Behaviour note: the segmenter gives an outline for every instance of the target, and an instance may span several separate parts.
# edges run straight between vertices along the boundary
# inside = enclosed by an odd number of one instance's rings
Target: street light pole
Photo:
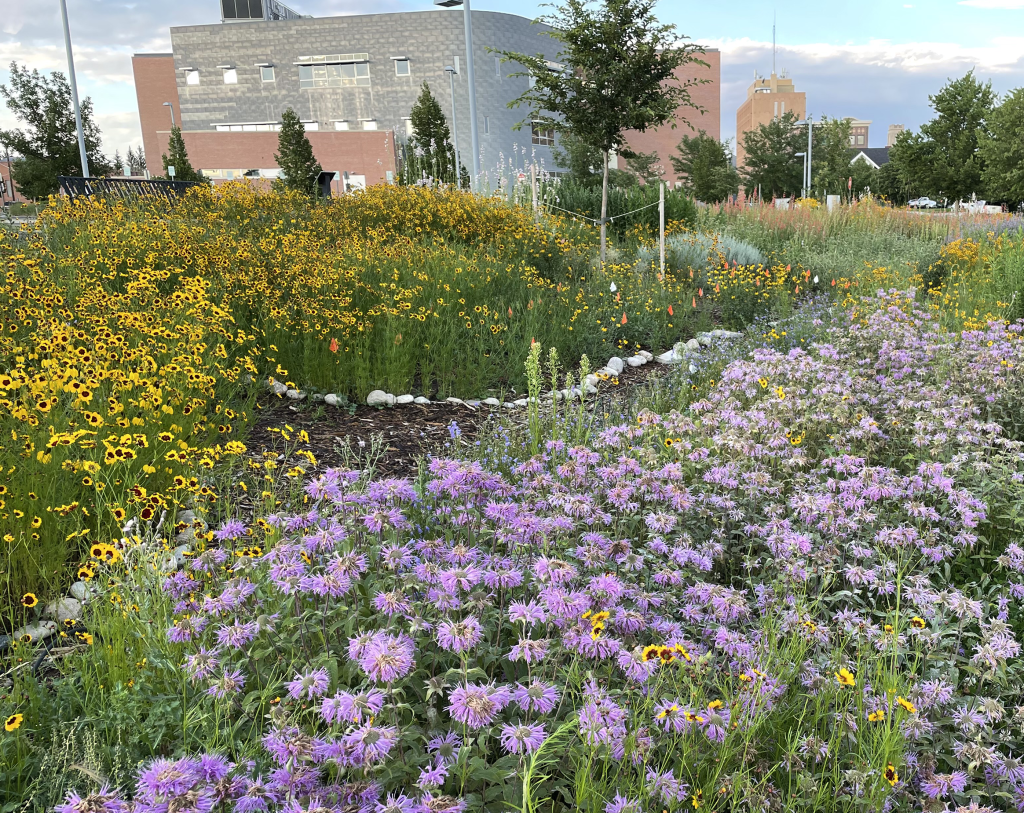
[[[794,153],[796,157],[803,157],[802,178],[802,186],[801,197],[805,199],[807,188],[806,184],[807,178],[807,153],[805,152]]]
[[[69,71],[69,78],[75,117],[82,169],[82,177],[89,177],[89,171],[85,140],[78,94],[66,4],[66,0],[60,0],[60,4]]]
[[[449,8],[459,5],[463,5],[467,68],[471,144],[472,154],[472,188],[476,190],[481,171],[479,138],[475,86],[471,0],[434,0],[435,5]]]
[[[175,120],[175,116],[173,104],[170,102],[164,102],[162,106],[168,106],[170,110],[171,121],[172,125],[172,131],[176,125]]]
[[[452,101],[452,114],[453,136],[456,166],[455,171],[455,184],[456,188],[461,188],[461,163],[458,134],[454,84],[454,80],[455,68],[447,65],[444,69],[449,76]]]

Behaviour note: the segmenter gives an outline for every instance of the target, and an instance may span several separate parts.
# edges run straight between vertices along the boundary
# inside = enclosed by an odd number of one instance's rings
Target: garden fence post
[[[659,223],[660,245],[660,273],[663,281],[665,272],[665,181],[659,181]]]

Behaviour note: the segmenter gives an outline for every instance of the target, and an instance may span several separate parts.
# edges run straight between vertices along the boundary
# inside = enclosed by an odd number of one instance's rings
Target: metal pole
[[[469,89],[469,107],[472,156],[472,174],[471,187],[475,192],[481,171],[480,162],[480,150],[478,129],[475,84],[471,6],[471,0],[464,0],[464,9],[465,36],[466,44],[467,74]]]
[[[461,188],[461,162],[459,146],[454,85],[454,70],[448,70],[451,91],[453,116],[452,117],[454,146],[456,163],[455,176],[456,177],[455,184],[457,188]]]
[[[660,232],[660,272],[663,280],[665,272],[665,181],[659,181],[659,210]]]
[[[173,103],[165,102],[164,106],[169,106],[172,125],[172,130],[176,127],[175,116]]]
[[[807,196],[811,195],[812,173],[812,139],[813,123],[809,114],[807,118],[808,126],[808,143],[806,159],[806,180]]]
[[[68,19],[66,4],[66,0],[60,0],[60,5],[63,23],[64,35],[69,71],[69,78],[75,117],[82,169],[82,177],[90,177],[85,141],[78,94]]]

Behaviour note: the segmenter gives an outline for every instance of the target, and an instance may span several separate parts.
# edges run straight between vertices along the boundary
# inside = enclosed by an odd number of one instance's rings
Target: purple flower
[[[383,683],[391,683],[407,675],[414,665],[414,646],[411,638],[403,634],[396,635],[376,633],[358,657],[359,667],[373,680]]]
[[[687,715],[687,709],[677,700],[662,699],[656,704],[653,715],[654,723],[665,731],[671,733],[683,733],[690,727],[691,715]]]
[[[194,681],[205,679],[213,674],[219,666],[219,660],[216,655],[216,651],[201,647],[197,653],[186,656],[185,669],[191,679]]]
[[[342,691],[332,697],[324,700],[321,707],[321,715],[328,724],[339,723],[358,724],[379,714],[383,706],[385,698],[384,693],[377,689],[373,688],[356,694]]]
[[[550,713],[555,707],[559,699],[559,692],[555,686],[534,679],[527,687],[518,683],[513,692],[513,698],[515,702],[524,712],[529,713],[535,711],[542,715]]]
[[[279,728],[275,728],[263,737],[263,745],[277,763],[283,767],[291,761],[312,761],[315,743],[312,738],[293,725]]]
[[[233,624],[220,627],[215,634],[218,644],[236,649],[242,649],[255,638],[259,631],[258,625],[255,621],[244,624],[237,621]]]
[[[243,790],[241,794],[235,801],[234,813],[265,813],[270,807],[275,806],[281,801],[280,795],[264,783],[262,779],[253,780],[243,776]]]
[[[546,656],[549,643],[548,639],[541,639],[537,640],[521,638],[518,643],[512,646],[509,652],[508,659],[512,661],[522,660],[528,664],[536,663],[542,660]]]
[[[449,732],[443,736],[435,737],[428,741],[426,746],[428,753],[433,755],[447,766],[453,765],[457,761],[462,742],[461,738],[454,732]]]
[[[65,802],[56,806],[56,813],[126,813],[128,808],[125,802],[112,793],[107,785],[103,785],[100,789],[82,798],[75,791],[70,792]]]
[[[420,809],[419,803],[415,800],[403,794],[397,795],[389,794],[384,802],[377,802],[374,809],[375,813],[418,813]]]
[[[375,609],[390,618],[396,615],[408,613],[411,606],[407,597],[400,591],[391,591],[387,592],[381,592],[376,595],[374,599],[374,605]]]
[[[447,651],[461,653],[470,650],[479,642],[482,636],[482,631],[480,623],[474,616],[469,616],[458,622],[446,621],[440,624],[437,634],[438,644]]]
[[[326,668],[321,668],[299,675],[287,684],[288,695],[295,699],[300,699],[304,694],[311,699],[323,696],[329,688],[330,678]]]
[[[240,520],[234,518],[223,523],[221,527],[214,533],[214,537],[220,541],[240,538],[246,534],[246,525]]]
[[[354,749],[355,753],[355,763],[364,765],[382,761],[398,741],[397,729],[393,727],[379,727],[366,723],[358,729],[347,735],[344,741],[346,745]]]
[[[502,726],[500,734],[501,744],[509,754],[531,754],[542,745],[546,737],[543,724],[524,724],[520,722],[516,724],[507,724]]]
[[[206,618],[200,616],[196,617],[186,616],[176,621],[169,629],[167,633],[168,640],[174,643],[185,643],[200,635],[208,623]]]
[[[532,601],[527,603],[519,602],[512,602],[509,606],[508,614],[511,621],[527,624],[543,623],[546,619],[546,612],[542,606]]]
[[[417,786],[421,788],[436,787],[440,787],[446,779],[448,774],[448,769],[442,760],[438,759],[435,765],[423,768],[417,781]]]
[[[700,724],[706,736],[713,742],[720,743],[724,742],[730,724],[730,710],[724,707],[719,700],[709,704],[707,709],[701,712],[700,716],[704,719]]]
[[[451,694],[448,711],[452,718],[472,728],[479,728],[490,724],[498,713],[510,702],[511,694],[506,687],[488,684],[486,685],[470,685],[457,687]]]
[[[207,691],[208,695],[220,699],[224,699],[231,695],[241,691],[245,684],[245,678],[240,670],[236,670],[232,672],[225,671],[217,680],[213,681]]]
[[[952,793],[961,794],[966,787],[968,780],[967,774],[961,771],[947,774],[935,774],[921,782],[921,788],[925,795],[932,799],[944,798]]]
[[[676,779],[671,771],[659,774],[649,767],[646,772],[646,784],[649,791],[652,795],[660,797],[663,803],[667,805],[677,804],[685,799],[688,793],[688,787],[686,783]]]
[[[641,808],[639,800],[631,800],[616,792],[615,798],[604,807],[605,813],[641,813]]]

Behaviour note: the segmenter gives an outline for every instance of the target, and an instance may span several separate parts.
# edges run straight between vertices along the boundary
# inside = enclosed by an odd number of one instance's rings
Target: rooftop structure
[[[746,153],[744,146],[746,134],[791,111],[800,120],[806,116],[806,93],[796,91],[794,82],[784,73],[780,75],[773,72],[768,78],[755,75],[754,82],[747,88],[747,96],[737,111],[737,150],[737,167],[741,168],[745,165]]]

